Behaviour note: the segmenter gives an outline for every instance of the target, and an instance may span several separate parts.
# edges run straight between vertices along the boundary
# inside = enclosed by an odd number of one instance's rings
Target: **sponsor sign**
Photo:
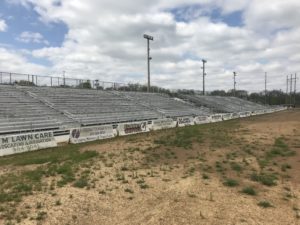
[[[222,115],[220,114],[214,114],[216,115],[212,115],[211,118],[211,122],[217,122],[222,121]]]
[[[29,133],[14,135],[0,136],[0,156],[8,155],[13,154],[29,151],[32,151],[57,146],[54,136],[52,131],[44,131],[46,132],[41,132]]]
[[[232,119],[232,113],[227,113],[222,115],[223,120],[228,120]]]
[[[147,132],[149,131],[149,127],[146,121],[142,121],[144,122],[136,122],[120,124],[118,126],[119,135],[123,136],[126,135],[134,134],[138,133]]]
[[[247,117],[251,115],[251,112],[240,112],[240,117],[242,118]]]
[[[195,124],[201,124],[210,123],[211,117],[209,116],[196,116],[194,120]]]
[[[117,135],[115,130],[113,129],[113,125],[102,125],[104,126],[86,127],[82,127],[74,129],[71,129],[70,134],[70,142],[74,144],[92,141],[103,139],[112,138],[116,136]]]
[[[253,113],[255,115],[259,115],[264,114],[264,110],[258,110]]]
[[[177,122],[170,118],[164,118],[166,119],[161,119],[153,120],[152,123],[152,129],[155,130],[165,129],[172,128],[176,127]]]
[[[181,127],[192,125],[194,125],[194,118],[192,117],[179,117],[178,119],[177,117],[178,126]]]
[[[235,119],[240,117],[239,114],[240,113],[232,113],[231,116],[232,119]]]

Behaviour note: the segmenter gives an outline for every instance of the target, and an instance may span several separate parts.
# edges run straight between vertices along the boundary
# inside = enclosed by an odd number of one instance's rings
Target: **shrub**
[[[277,177],[273,174],[269,174],[263,173],[259,174],[253,173],[251,176],[251,180],[258,182],[259,182],[264,185],[269,186],[274,186],[278,183],[276,183]]]
[[[75,182],[73,185],[75,187],[79,188],[83,188],[87,186],[88,186],[88,182],[86,178],[81,177],[81,178],[76,181]]]
[[[271,203],[267,201],[263,200],[265,201],[260,201],[258,204],[258,206],[265,208],[273,207]]]
[[[252,187],[246,187],[242,189],[242,193],[249,195],[253,195],[252,196],[256,195],[256,192],[254,188]]]
[[[230,187],[234,187],[239,185],[239,182],[237,180],[231,179],[226,179],[225,182],[223,182],[224,185]]]

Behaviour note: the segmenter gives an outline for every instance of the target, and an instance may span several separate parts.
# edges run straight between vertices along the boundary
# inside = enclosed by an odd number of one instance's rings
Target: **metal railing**
[[[88,83],[92,89],[115,90],[121,89],[129,86],[128,84],[122,83],[102,81],[96,80],[80,79],[64,77],[50,76],[35,75],[31,74],[26,74],[6,72],[0,72],[0,84],[9,84],[11,85],[15,84],[27,86],[37,86],[58,87],[62,87],[81,88]]]
[[[130,84],[115,82],[110,82],[97,80],[81,79],[65,77],[52,76],[48,76],[28,74],[17,73],[7,72],[0,72],[0,84],[14,85],[14,84],[18,85],[29,86],[52,87],[77,88],[83,88],[94,89],[107,90],[130,91],[146,92],[148,88],[144,85],[136,84]],[[164,89],[157,87],[152,86],[150,91],[160,93]]]

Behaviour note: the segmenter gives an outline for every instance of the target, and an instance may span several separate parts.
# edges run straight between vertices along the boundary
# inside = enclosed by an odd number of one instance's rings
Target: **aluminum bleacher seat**
[[[242,99],[234,97],[209,96],[195,95],[182,95],[181,97],[196,104],[198,106],[205,106],[211,108],[216,112],[226,113],[239,112],[244,112],[248,111],[252,112],[258,110],[263,110],[268,108],[270,107],[265,106],[255,103]]]

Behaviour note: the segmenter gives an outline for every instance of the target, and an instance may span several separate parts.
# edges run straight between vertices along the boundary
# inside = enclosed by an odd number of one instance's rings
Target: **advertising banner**
[[[209,116],[196,116],[194,119],[195,124],[203,124],[210,123],[211,119],[211,117]]]
[[[240,117],[239,114],[240,113],[232,113],[231,116],[232,119],[236,119]]]
[[[222,115],[220,114],[215,114],[211,116],[211,122],[217,122],[222,121]]]
[[[112,138],[116,136],[117,134],[117,132],[113,129],[113,125],[101,125],[103,126],[87,127],[82,127],[74,129],[71,129],[70,134],[70,143],[76,144],[79,143],[87,142],[92,141],[103,139]]]
[[[194,118],[192,117],[179,117],[178,119],[177,117],[178,126],[181,127],[192,125],[194,125]]]
[[[177,122],[170,118],[164,118],[166,119],[161,119],[153,120],[152,123],[152,130],[159,130],[164,129],[175,128],[177,123]]]
[[[225,113],[227,114],[223,114],[222,117],[224,121],[227,120],[233,119],[232,118],[232,113]]]
[[[24,152],[47,148],[52,147],[56,147],[57,145],[52,131],[44,131],[46,132],[41,132],[29,133],[14,135],[0,136],[0,156],[9,155]]]
[[[251,116],[251,112],[241,112],[239,113],[241,118],[247,117]]]
[[[133,134],[147,132],[149,132],[149,127],[146,121],[142,121],[144,122],[136,122],[120,124],[118,126],[119,135],[121,136]]]

